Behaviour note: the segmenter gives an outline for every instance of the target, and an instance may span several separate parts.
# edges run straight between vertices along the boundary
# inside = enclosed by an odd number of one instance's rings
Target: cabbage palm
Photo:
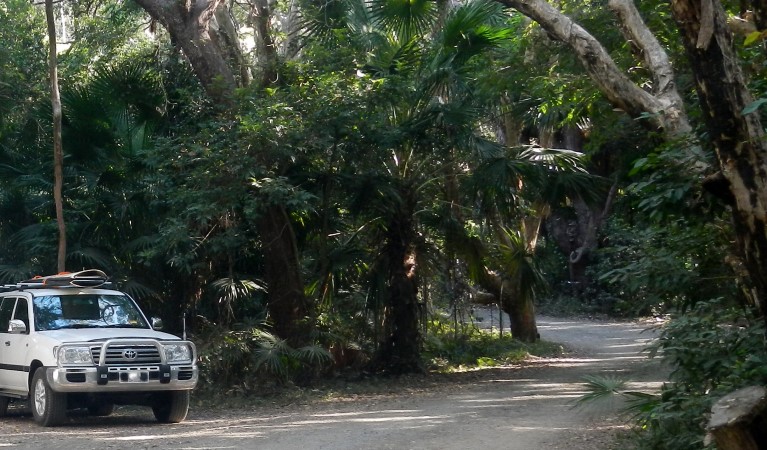
[[[380,368],[396,372],[421,370],[419,353],[420,337],[419,318],[423,310],[419,297],[419,277],[437,260],[435,239],[442,231],[432,226],[439,222],[437,215],[442,210],[440,197],[447,173],[453,173],[456,162],[485,147],[495,147],[476,134],[477,119],[485,110],[478,98],[472,74],[475,57],[481,56],[508,36],[508,31],[499,26],[503,20],[502,10],[492,3],[480,1],[466,3],[447,14],[442,28],[434,28],[438,17],[430,2],[405,2],[384,0],[347,9],[348,15],[332,23],[347,23],[348,29],[360,31],[358,44],[367,50],[364,72],[388,94],[377,99],[375,112],[379,127],[369,133],[379,133],[370,139],[377,143],[374,157],[351,161],[354,171],[365,176],[349,178],[346,185],[351,197],[350,210],[368,229],[366,243],[372,250],[368,273],[369,307],[375,313],[378,348],[376,362]]]

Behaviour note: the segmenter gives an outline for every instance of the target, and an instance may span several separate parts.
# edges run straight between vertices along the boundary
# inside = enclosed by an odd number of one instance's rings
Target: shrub
[[[232,389],[251,390],[254,386],[268,383],[279,384],[298,381],[302,382],[315,377],[331,363],[332,358],[328,350],[317,344],[309,345],[294,349],[284,340],[258,326],[250,325],[240,330],[230,330],[214,327],[205,332],[200,341],[205,343],[199,350],[200,378],[204,389]]]
[[[767,384],[767,353],[764,347],[764,325],[750,310],[725,305],[722,299],[699,303],[690,311],[671,320],[664,328],[655,349],[673,369],[670,382],[664,385],[657,401],[638,416],[639,421],[638,448],[658,450],[667,449],[681,450],[703,448],[707,416],[713,403],[726,394],[745,386]]]

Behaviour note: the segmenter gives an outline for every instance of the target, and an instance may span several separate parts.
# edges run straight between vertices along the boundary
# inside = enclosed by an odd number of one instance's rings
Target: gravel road
[[[369,396],[360,396],[273,408],[263,406],[225,411],[199,408],[193,408],[184,424],[156,425],[149,409],[118,408],[115,414],[106,418],[75,416],[63,427],[46,429],[36,426],[30,416],[17,411],[0,421],[0,447],[68,450],[97,449],[143,449],[162,448],[185,449],[464,449],[501,448],[513,450],[560,449],[615,449],[614,432],[625,425],[615,417],[615,409],[572,409],[573,401],[584,393],[582,377],[589,374],[617,374],[634,382],[631,388],[651,391],[659,387],[664,373],[656,363],[639,354],[653,337],[646,324],[559,319],[540,317],[539,329],[542,339],[560,343],[573,350],[564,358],[535,360],[520,366],[497,368],[477,372],[470,382],[452,383],[434,388]]]

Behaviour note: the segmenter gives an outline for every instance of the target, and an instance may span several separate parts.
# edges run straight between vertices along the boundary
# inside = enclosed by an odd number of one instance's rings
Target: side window
[[[15,319],[23,321],[27,329],[28,334],[30,330],[29,319],[29,315],[27,299],[23,298],[19,298],[16,303],[16,308],[13,317]]]
[[[0,305],[0,333],[8,333],[9,324],[13,311],[16,298],[1,298],[2,302]]]

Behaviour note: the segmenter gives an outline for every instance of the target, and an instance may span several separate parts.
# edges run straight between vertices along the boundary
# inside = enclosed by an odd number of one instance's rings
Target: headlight
[[[65,347],[60,348],[58,352],[58,361],[59,365],[93,365],[93,361],[91,355],[91,351],[89,347]]]
[[[191,363],[192,357],[192,353],[191,349],[188,345],[184,344],[164,344],[166,359],[166,363],[183,363],[181,362]]]

